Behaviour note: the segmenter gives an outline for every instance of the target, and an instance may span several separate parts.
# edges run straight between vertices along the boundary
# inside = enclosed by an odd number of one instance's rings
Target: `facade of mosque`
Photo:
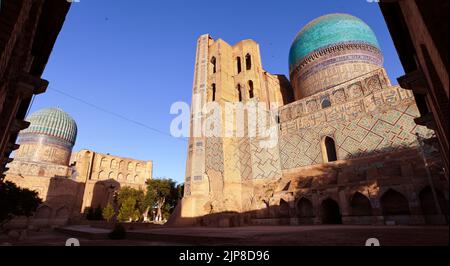
[[[198,38],[192,101],[191,130],[187,159],[184,196],[168,223],[175,225],[209,225],[230,226],[254,224],[324,224],[333,223],[356,224],[403,224],[448,223],[448,183],[443,173],[441,157],[434,147],[424,145],[422,140],[431,138],[434,132],[413,122],[419,114],[412,92],[391,83],[383,67],[383,58],[376,36],[367,24],[355,17],[345,14],[330,14],[316,19],[304,27],[295,38],[289,54],[290,82],[284,75],[272,75],[263,69],[258,44],[249,39],[232,46],[221,40],[214,40],[207,34]],[[224,109],[230,103],[263,104],[271,115],[276,129],[276,145],[260,145],[268,138],[254,133],[250,122],[251,111],[245,112],[245,136],[209,136],[194,134],[196,123],[209,122],[210,114],[195,108],[214,102]],[[219,116],[220,130],[226,128],[230,115],[222,112]],[[237,113],[230,116],[235,120],[239,117]]]
[[[83,218],[90,208],[106,207],[107,203],[112,201],[115,192],[121,187],[125,186],[145,190],[145,181],[152,178],[152,161],[144,161],[103,154],[88,150],[82,150],[72,155],[72,150],[77,138],[77,126],[75,120],[68,114],[59,108],[48,108],[37,111],[26,118],[30,125],[26,130],[21,131],[19,138],[20,148],[16,151],[13,161],[8,165],[5,180],[14,182],[21,187],[36,191],[44,202],[38,209],[32,220],[34,224],[43,226],[67,223],[69,219],[75,220]]]

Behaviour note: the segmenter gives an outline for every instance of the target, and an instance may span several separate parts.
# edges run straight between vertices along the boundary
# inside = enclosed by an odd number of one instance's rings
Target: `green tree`
[[[115,215],[115,211],[111,203],[108,203],[106,207],[103,209],[102,214],[103,218],[109,222],[110,222]]]
[[[176,186],[178,200],[181,200],[184,194],[184,183],[180,184],[178,184],[177,187]]]
[[[147,209],[147,205],[145,198],[145,194],[143,190],[139,190],[128,187],[123,187],[118,191],[116,200],[119,208],[118,218],[120,221],[139,220],[144,216]]]
[[[175,180],[164,178],[166,179],[150,179],[146,181],[147,186],[146,205],[156,209],[156,214],[155,221],[161,221],[171,213],[176,205],[179,199],[183,189],[182,185],[176,186]]]
[[[0,181],[0,230],[8,222],[13,218],[17,216],[24,216],[28,217],[32,216],[40,204],[42,204],[42,199],[39,198],[37,192],[26,189],[20,188],[15,184],[11,182],[7,181],[6,182]]]
[[[119,210],[118,218],[121,222],[133,220],[135,218],[136,212],[136,201],[134,198],[130,197],[123,201]]]

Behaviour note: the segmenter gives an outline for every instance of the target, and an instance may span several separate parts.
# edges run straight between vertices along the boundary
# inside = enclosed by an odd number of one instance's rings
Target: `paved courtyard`
[[[109,240],[106,236],[109,231],[105,229],[93,228],[86,226],[70,226],[57,231],[48,229],[38,232],[30,232],[24,241],[12,240],[5,235],[0,235],[0,244],[21,245],[46,245],[63,246],[68,238],[75,237],[80,240],[80,245],[112,245],[126,245],[153,246],[176,245],[245,245],[257,246],[272,245],[285,245],[308,246],[314,245],[323,246],[338,246],[342,245],[363,246],[368,238],[377,238],[381,245],[406,245],[410,246],[421,245],[449,245],[449,228],[445,226],[434,227],[430,226],[360,226],[332,225],[326,226],[261,226],[226,228],[207,228],[203,227],[187,228],[175,228],[165,227],[141,230],[131,230],[127,232],[127,240]]]

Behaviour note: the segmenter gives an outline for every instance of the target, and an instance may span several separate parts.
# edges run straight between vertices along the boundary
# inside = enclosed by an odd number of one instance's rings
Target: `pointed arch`
[[[111,162],[110,167],[113,169],[117,169],[118,164],[116,159],[112,159]]]
[[[372,214],[372,207],[370,201],[366,196],[359,192],[355,192],[352,197],[350,203],[351,210],[353,216],[371,216]]]
[[[243,100],[241,86],[239,83],[237,86],[237,90],[238,100],[240,102],[244,101]]]
[[[388,189],[382,196],[380,199],[380,203],[382,210],[383,215],[409,215],[410,213],[409,204],[407,199],[404,195],[397,191],[393,189]]]
[[[327,199],[323,201],[321,205],[322,223],[325,224],[342,224],[342,218],[339,205],[337,202],[330,198],[327,198]]]
[[[313,206],[311,201],[303,197],[301,199],[297,201],[296,207],[297,215],[300,218],[305,218],[314,217]]]
[[[249,99],[255,98],[254,97],[254,88],[253,81],[251,80],[248,81],[249,91]]]
[[[236,59],[237,73],[238,74],[242,72],[241,57],[237,57]]]
[[[250,54],[248,52],[245,57],[246,69],[247,70],[251,70],[252,66],[252,59]]]
[[[290,206],[289,208],[289,203],[284,200],[285,199],[280,199],[279,207],[279,211],[280,217],[286,218],[290,216],[289,212]]]
[[[216,85],[214,82],[211,87],[211,100],[212,102],[216,101]]]
[[[100,163],[100,167],[106,167],[107,165],[107,159],[104,157],[102,157]]]
[[[333,138],[329,136],[325,136],[322,141],[321,145],[322,149],[322,154],[323,160],[325,163],[330,162],[337,161],[337,151],[335,142]]]
[[[330,107],[331,107],[331,103],[329,99],[324,99],[321,104],[322,109],[324,109]]]
[[[214,73],[216,73],[217,69],[216,61],[216,57],[213,56],[211,59],[212,71]]]

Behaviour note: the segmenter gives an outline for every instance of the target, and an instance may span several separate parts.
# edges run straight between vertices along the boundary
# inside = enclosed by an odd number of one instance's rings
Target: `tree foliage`
[[[117,204],[119,211],[117,218],[121,221],[131,221],[129,220],[135,221],[139,220],[143,217],[144,213],[147,209],[147,204],[145,200],[145,195],[144,191],[135,189],[128,187],[122,187],[118,192],[116,200],[117,200]]]
[[[115,203],[118,209],[117,219],[122,222],[131,221],[146,221],[149,211],[154,210],[156,211],[155,221],[161,221],[169,217],[170,213],[172,212],[178,201],[182,197],[184,186],[182,185],[178,185],[171,179],[151,179],[146,182],[147,186],[147,191],[139,190],[129,187],[122,187],[117,193],[115,197]],[[108,220],[105,215],[106,207],[103,211],[103,217]],[[109,211],[108,209],[108,214],[113,210],[112,205]]]
[[[161,221],[168,217],[175,207],[179,199],[181,198],[183,190],[183,185],[176,185],[175,181],[166,178],[164,179],[150,179],[146,181],[147,186],[146,203],[152,208],[156,209],[156,214],[155,221]]]
[[[40,204],[42,204],[42,199],[39,198],[37,192],[26,189],[20,188],[15,184],[8,181],[4,182],[0,181],[0,229],[9,221],[13,218],[17,216],[24,216],[28,217],[32,216]]]
[[[109,222],[113,219],[115,215],[115,211],[114,208],[111,203],[108,203],[106,207],[103,209],[102,214],[103,218]]]

